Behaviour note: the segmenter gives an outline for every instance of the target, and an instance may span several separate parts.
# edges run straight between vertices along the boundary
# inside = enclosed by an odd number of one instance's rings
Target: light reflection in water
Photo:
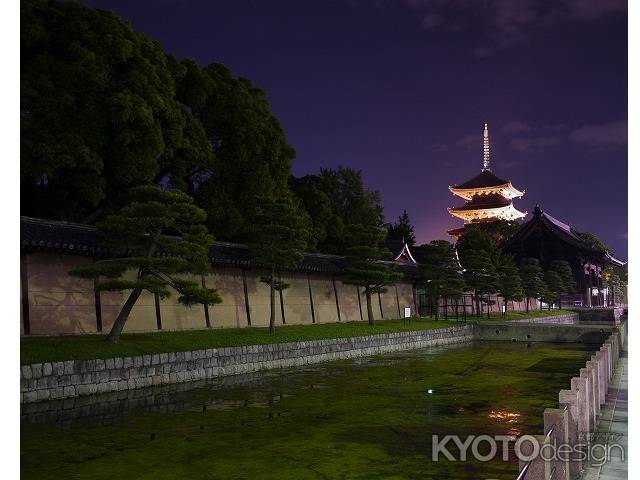
[[[514,425],[520,422],[521,413],[517,412],[509,411],[505,409],[499,410],[492,410],[488,415],[489,419],[496,420],[500,423],[509,425],[507,431],[508,435],[519,436],[522,434],[522,431]]]

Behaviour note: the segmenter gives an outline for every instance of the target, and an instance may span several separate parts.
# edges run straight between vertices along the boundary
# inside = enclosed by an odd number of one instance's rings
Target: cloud
[[[589,147],[593,147],[599,149],[603,149],[623,147],[627,146],[627,120],[612,122],[599,125],[585,125],[572,131],[569,135],[569,140],[575,143]]]
[[[436,28],[443,24],[444,20],[442,16],[438,14],[434,13],[430,13],[423,19],[421,23],[421,27],[425,30],[431,30]]]
[[[627,0],[563,0],[573,18],[577,20],[587,21],[596,20],[604,15],[627,11]]]
[[[627,14],[627,0],[400,0],[346,0],[353,5],[372,5],[378,8],[387,8],[397,6],[408,8],[422,14],[421,28],[430,33],[443,29],[449,32],[455,32],[472,27],[479,27],[480,35],[472,52],[478,57],[485,57],[515,46],[529,43],[536,32],[561,22],[579,22],[584,23],[596,21],[606,16],[617,14]]]
[[[562,138],[551,136],[542,136],[538,137],[534,137],[530,138],[526,137],[521,137],[513,138],[508,145],[513,149],[520,152],[525,152],[530,150],[550,147],[558,145],[562,143]]]
[[[481,152],[482,144],[482,134],[475,133],[477,134],[470,134],[460,138],[456,143],[457,146],[462,147],[466,149],[471,149],[476,148]]]
[[[504,125],[499,129],[500,133],[507,135],[516,134],[526,132],[528,132],[532,130],[530,125],[526,122],[515,120],[517,121],[511,121]]]

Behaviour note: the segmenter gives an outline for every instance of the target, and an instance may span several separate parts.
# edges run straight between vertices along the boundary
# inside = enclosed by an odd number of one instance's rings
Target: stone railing
[[[207,349],[203,350],[90,360],[43,363],[21,366],[21,403],[68,398],[154,386],[208,379],[228,375],[253,372],[271,368],[283,368],[356,357],[470,341],[473,339],[473,325],[469,325],[430,330],[422,330],[335,339]]]
[[[571,379],[571,389],[559,391],[559,408],[549,408],[544,411],[544,435],[535,437],[540,448],[547,444],[566,445],[570,452],[555,456],[545,455],[548,460],[539,455],[529,462],[520,462],[520,473],[516,480],[536,480],[577,479],[585,466],[582,462],[571,458],[576,450],[576,446],[586,444],[589,436],[595,432],[596,423],[600,415],[601,407],[605,403],[607,391],[626,339],[627,322],[623,322],[620,326],[616,327],[600,348],[579,372],[579,376]],[[535,447],[530,443],[531,451],[521,450],[524,455],[531,455]]]

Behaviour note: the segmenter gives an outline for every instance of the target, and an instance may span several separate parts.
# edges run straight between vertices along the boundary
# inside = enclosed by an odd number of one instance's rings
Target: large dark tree
[[[291,185],[294,192],[301,200],[305,208],[311,216],[317,241],[316,248],[320,251],[328,253],[344,254],[349,245],[347,241],[348,227],[352,225],[364,225],[378,227],[383,225],[383,210],[379,192],[366,188],[363,182],[361,172],[345,167],[338,167],[338,169],[321,169],[320,175],[310,175],[292,181]]]
[[[454,246],[450,243],[444,240],[434,240],[428,244],[420,246],[416,251],[420,266],[420,275],[419,284],[425,287],[429,293],[436,307],[436,319],[439,315],[439,302],[441,297],[447,297],[458,298],[463,295],[465,288],[465,282],[457,258]]]
[[[593,248],[599,249],[604,252],[611,252],[607,245],[603,242],[595,235],[591,233],[578,230],[574,227],[571,227],[571,231],[580,238],[586,243]]]
[[[349,246],[347,250],[347,267],[345,273],[344,283],[354,285],[363,288],[366,300],[367,314],[369,324],[374,325],[374,318],[371,300],[371,295],[375,293],[382,293],[386,291],[386,287],[394,284],[401,278],[401,274],[395,271],[395,265],[380,261],[388,257],[389,253],[382,245],[386,234],[385,230],[379,227],[368,225],[354,224],[349,226],[346,237]]]
[[[327,194],[321,189],[320,182],[320,178],[316,175],[308,175],[303,177],[297,178],[292,176],[289,181],[291,190],[299,200],[308,219],[309,225],[309,240],[307,246],[308,251],[317,251],[319,245],[323,247],[328,234],[328,227],[334,215],[331,203]]]
[[[457,245],[460,261],[464,270],[464,278],[468,287],[474,290],[474,295],[476,306],[476,314],[481,315],[480,306],[481,298],[485,295],[497,292],[498,274],[492,259],[495,254],[497,248],[495,242],[491,236],[482,230],[478,229],[471,229],[460,238]]]
[[[545,286],[542,269],[539,265],[538,259],[533,258],[526,258],[521,261],[519,269],[522,282],[523,292],[526,298],[526,311],[529,312],[530,305],[530,298],[540,298],[545,292]]]
[[[295,157],[295,150],[287,144],[283,129],[271,112],[265,92],[255,86],[247,79],[234,77],[225,66],[215,63],[201,69],[194,61],[186,60],[180,63],[176,81],[177,85],[177,97],[200,123],[212,147],[217,159],[212,168],[194,168],[189,173],[190,187],[199,205],[207,211],[210,231],[220,239],[244,241],[249,236],[260,199],[272,197],[278,192],[286,191],[292,161]]]
[[[209,163],[213,161],[212,149],[198,124],[175,98],[174,65],[158,44],[144,35],[134,32],[131,25],[110,12],[92,9],[73,2],[59,2],[52,0],[24,0],[21,7],[21,212],[29,215],[82,221],[97,218],[96,211],[103,213],[121,204],[122,193],[132,186],[153,182],[165,168],[170,172],[175,159]]]
[[[154,186],[142,186],[132,189],[128,197],[129,203],[115,214],[107,216],[98,226],[113,257],[100,260],[89,266],[72,270],[71,275],[96,279],[96,290],[101,291],[130,291],[129,295],[118,315],[107,338],[111,342],[117,342],[133,307],[144,290],[157,294],[162,298],[169,296],[172,289],[179,293],[178,301],[188,306],[197,303],[215,304],[222,301],[215,290],[202,287],[200,282],[186,278],[183,274],[202,275],[209,271],[209,247],[213,239],[207,232],[204,224],[206,217],[205,212],[193,204],[193,199],[181,191],[166,191]]]
[[[388,230],[388,240],[402,241],[406,242],[409,247],[413,247],[415,244],[415,240],[414,227],[410,220],[406,210],[405,209],[399,217],[396,223],[389,225]]]
[[[282,271],[295,266],[302,260],[302,252],[307,240],[308,232],[293,200],[289,196],[281,195],[274,199],[265,198],[261,202],[253,225],[255,241],[251,243],[254,264],[266,268],[269,273],[260,279],[270,287],[270,318],[269,329],[272,334],[275,330],[275,292],[285,290],[289,285],[281,280]]]

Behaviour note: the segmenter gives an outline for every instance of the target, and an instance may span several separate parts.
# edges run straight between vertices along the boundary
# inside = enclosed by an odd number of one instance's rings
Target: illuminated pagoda
[[[491,172],[490,163],[490,153],[488,127],[485,122],[483,138],[483,167],[481,173],[469,180],[461,184],[449,187],[449,191],[467,201],[464,205],[459,207],[448,208],[448,212],[453,216],[463,219],[465,223],[465,227],[449,230],[448,234],[457,237],[461,236],[466,230],[466,225],[474,223],[491,222],[499,220],[513,221],[525,216],[527,212],[520,212],[512,205],[512,200],[523,196],[524,192],[515,188],[510,181],[501,179]]]

